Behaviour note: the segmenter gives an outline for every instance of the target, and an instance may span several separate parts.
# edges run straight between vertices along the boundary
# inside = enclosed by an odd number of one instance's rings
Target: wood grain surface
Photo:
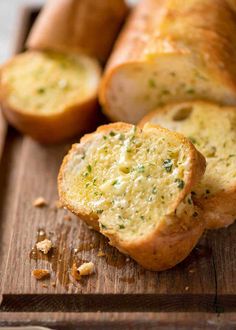
[[[105,238],[86,227],[80,220],[63,209],[58,209],[54,204],[58,200],[57,189],[57,176],[60,165],[72,142],[63,145],[51,146],[43,146],[27,137],[23,137],[12,128],[8,128],[0,116],[0,286],[1,290],[0,325],[27,325],[38,324],[59,329],[120,329],[124,328],[135,329],[142,329],[148,325],[148,329],[236,329],[236,239],[236,224],[227,229],[206,233],[197,247],[185,261],[173,269],[162,273],[148,272],[110,246]],[[36,11],[29,7],[23,11],[21,28],[17,39],[15,51],[22,51],[26,35],[36,15]],[[77,282],[71,275],[71,267],[75,262],[79,265],[86,261],[94,261],[96,273]],[[35,250],[35,243],[45,236],[53,241],[53,248],[47,256]],[[50,270],[50,278],[38,282],[30,273],[36,268]],[[40,196],[44,197],[48,205],[42,208],[33,207],[33,201]],[[43,237],[39,235],[40,231],[46,233]],[[99,251],[103,252],[104,256],[98,256]]]

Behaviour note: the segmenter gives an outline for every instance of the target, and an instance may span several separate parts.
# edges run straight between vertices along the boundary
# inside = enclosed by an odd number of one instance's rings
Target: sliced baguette
[[[197,149],[204,155],[207,161],[207,167],[206,172],[202,180],[194,189],[193,199],[203,210],[203,216],[209,229],[214,229],[228,226],[234,222],[236,218],[236,108],[230,107],[222,107],[210,103],[197,101],[167,106],[156,110],[148,115],[141,121],[140,126],[144,126],[148,122],[154,124],[158,124],[169,129],[182,133],[192,141]]]
[[[22,132],[43,143],[52,143],[61,141],[92,128],[96,117],[97,109],[97,93],[101,75],[101,70],[99,64],[94,60],[88,57],[80,55],[65,55],[53,52],[26,52],[16,56],[1,68],[0,75],[0,100],[4,114],[10,123]]]
[[[58,182],[60,198],[64,206],[77,215],[88,224],[109,238],[111,244],[124,253],[129,255],[145,268],[157,271],[165,270],[172,267],[184,259],[190,252],[198,241],[204,230],[204,224],[198,211],[192,202],[190,193],[193,187],[201,178],[205,170],[205,160],[189,141],[181,135],[169,131],[158,126],[147,125],[142,130],[131,125],[123,123],[118,123],[99,127],[95,133],[83,137],[80,143],[74,145],[64,160],[59,175]]]
[[[129,20],[120,37],[106,69],[106,73],[102,81],[100,92],[100,100],[107,115],[113,120],[137,123],[145,115],[159,106],[167,103],[202,99],[228,105],[236,105],[236,17],[235,6],[231,5],[229,1],[191,0],[186,1],[174,0],[142,0]]]
[[[128,13],[129,9],[124,0],[49,0],[46,4],[34,26],[27,41],[27,48],[37,50],[52,50],[70,53],[84,53],[94,57],[105,63],[111,51],[118,34],[125,19]]]

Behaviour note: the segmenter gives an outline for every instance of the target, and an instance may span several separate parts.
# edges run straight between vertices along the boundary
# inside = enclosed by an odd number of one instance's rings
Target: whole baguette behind
[[[140,123],[140,128],[148,123],[157,124],[169,129],[183,134],[193,142],[196,147],[206,158],[207,164],[205,175],[199,184],[193,188],[192,196],[196,204],[202,209],[207,229],[216,229],[229,226],[235,221],[236,217],[236,107],[228,107],[201,101],[195,101],[168,105],[164,107],[159,108],[145,116]]]
[[[136,124],[145,114],[159,106],[172,102],[203,99],[217,102],[223,104],[236,105],[236,22],[235,1],[219,0],[142,0],[138,5],[129,19],[119,38],[107,67],[100,90],[100,100],[107,115],[113,120],[120,120]]]
[[[205,170],[205,160],[189,141],[181,135],[153,125],[148,125],[141,129],[125,123],[117,123],[99,127],[96,132],[83,137],[79,144],[75,144],[64,160],[59,173],[58,184],[60,198],[64,206],[77,215],[88,224],[109,238],[111,244],[122,252],[129,255],[144,267],[151,270],[160,271],[173,267],[187,256],[196,244],[203,232],[205,225],[201,218],[201,214],[192,201],[190,193],[193,187],[202,177]]]
[[[116,38],[129,10],[124,0],[52,0],[47,2],[42,12],[37,20],[27,41],[27,47],[31,49],[43,50],[47,49],[69,53],[85,53],[98,59],[104,63],[107,59],[110,53]]]

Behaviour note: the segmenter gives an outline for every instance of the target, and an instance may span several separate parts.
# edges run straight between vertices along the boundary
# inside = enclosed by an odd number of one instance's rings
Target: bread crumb
[[[186,286],[185,289],[187,292],[189,290],[189,286]]]
[[[37,280],[41,280],[49,277],[50,276],[50,272],[48,270],[44,269],[36,269],[32,271],[32,276],[34,276]]]
[[[56,282],[52,282],[51,284],[53,288],[54,287],[55,289],[56,285]]]
[[[76,263],[73,263],[71,270],[71,274],[74,279],[78,281],[82,278],[81,277],[78,271],[78,269]]]
[[[128,256],[125,261],[128,262],[130,262],[130,258]]]
[[[66,221],[70,221],[68,222],[72,221],[72,217],[68,215],[66,215],[62,218]]]
[[[45,236],[46,234],[46,233],[42,228],[40,231],[39,229],[38,235],[41,236]]]
[[[99,257],[104,257],[106,254],[101,250],[100,249],[97,255]]]
[[[43,289],[44,288],[48,288],[48,285],[46,284],[42,284]]]
[[[44,207],[48,205],[47,201],[42,197],[40,197],[36,198],[33,202],[33,206],[36,207]]]
[[[189,273],[195,273],[195,269],[189,269]]]
[[[94,273],[94,263],[92,262],[87,262],[89,263],[85,263],[78,267],[78,271],[81,276],[86,276],[90,275]]]
[[[55,208],[58,209],[62,209],[63,207],[63,205],[61,201],[60,200],[56,200],[58,201],[55,201]]]
[[[46,239],[42,241],[41,241],[37,243],[36,242],[36,246],[37,250],[38,250],[44,253],[45,254],[47,254],[50,250],[52,247],[52,242],[50,240]]]

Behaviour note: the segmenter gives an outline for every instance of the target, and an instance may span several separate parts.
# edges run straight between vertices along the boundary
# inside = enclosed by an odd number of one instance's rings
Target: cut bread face
[[[89,122],[96,113],[96,99],[101,73],[100,67],[96,61],[86,56],[75,56],[52,52],[26,52],[16,56],[5,65],[1,69],[0,93],[2,106],[5,114],[10,123],[24,133],[28,134],[42,142],[56,142],[72,136],[87,128]]]
[[[182,136],[156,126],[145,126],[143,130],[132,125],[121,123],[117,123],[100,127],[95,133],[85,136],[80,143],[75,145],[65,159],[61,168],[58,181],[60,198],[64,206],[79,216],[91,226],[109,238],[110,244],[129,255],[146,268],[153,270],[163,270],[172,267],[185,258],[196,244],[204,229],[204,224],[201,220],[199,212],[192,202],[190,194],[192,188],[201,178],[205,169],[205,159],[196,150],[190,142]]]
[[[206,222],[207,228],[214,229],[224,227],[233,223],[236,218],[236,120],[236,108],[230,107],[223,107],[210,103],[198,101],[199,102],[189,102],[170,105],[156,110],[145,117],[140,124],[141,127],[147,123],[158,124],[171,130],[182,133],[192,141],[197,149],[204,155],[207,161],[207,168],[204,176],[200,183],[192,191],[194,201],[203,209],[203,215]]]
[[[100,99],[106,114],[113,120],[120,120],[135,124],[139,121],[149,112],[160,106],[181,101],[200,100],[211,101],[227,105],[236,105],[236,64],[230,60],[236,56],[236,40],[234,36],[236,32],[235,13],[227,1],[210,2],[203,0],[191,0],[183,3],[175,0],[145,0],[140,3],[128,22],[118,41],[107,67],[100,89]],[[228,23],[222,25],[223,21]]]

